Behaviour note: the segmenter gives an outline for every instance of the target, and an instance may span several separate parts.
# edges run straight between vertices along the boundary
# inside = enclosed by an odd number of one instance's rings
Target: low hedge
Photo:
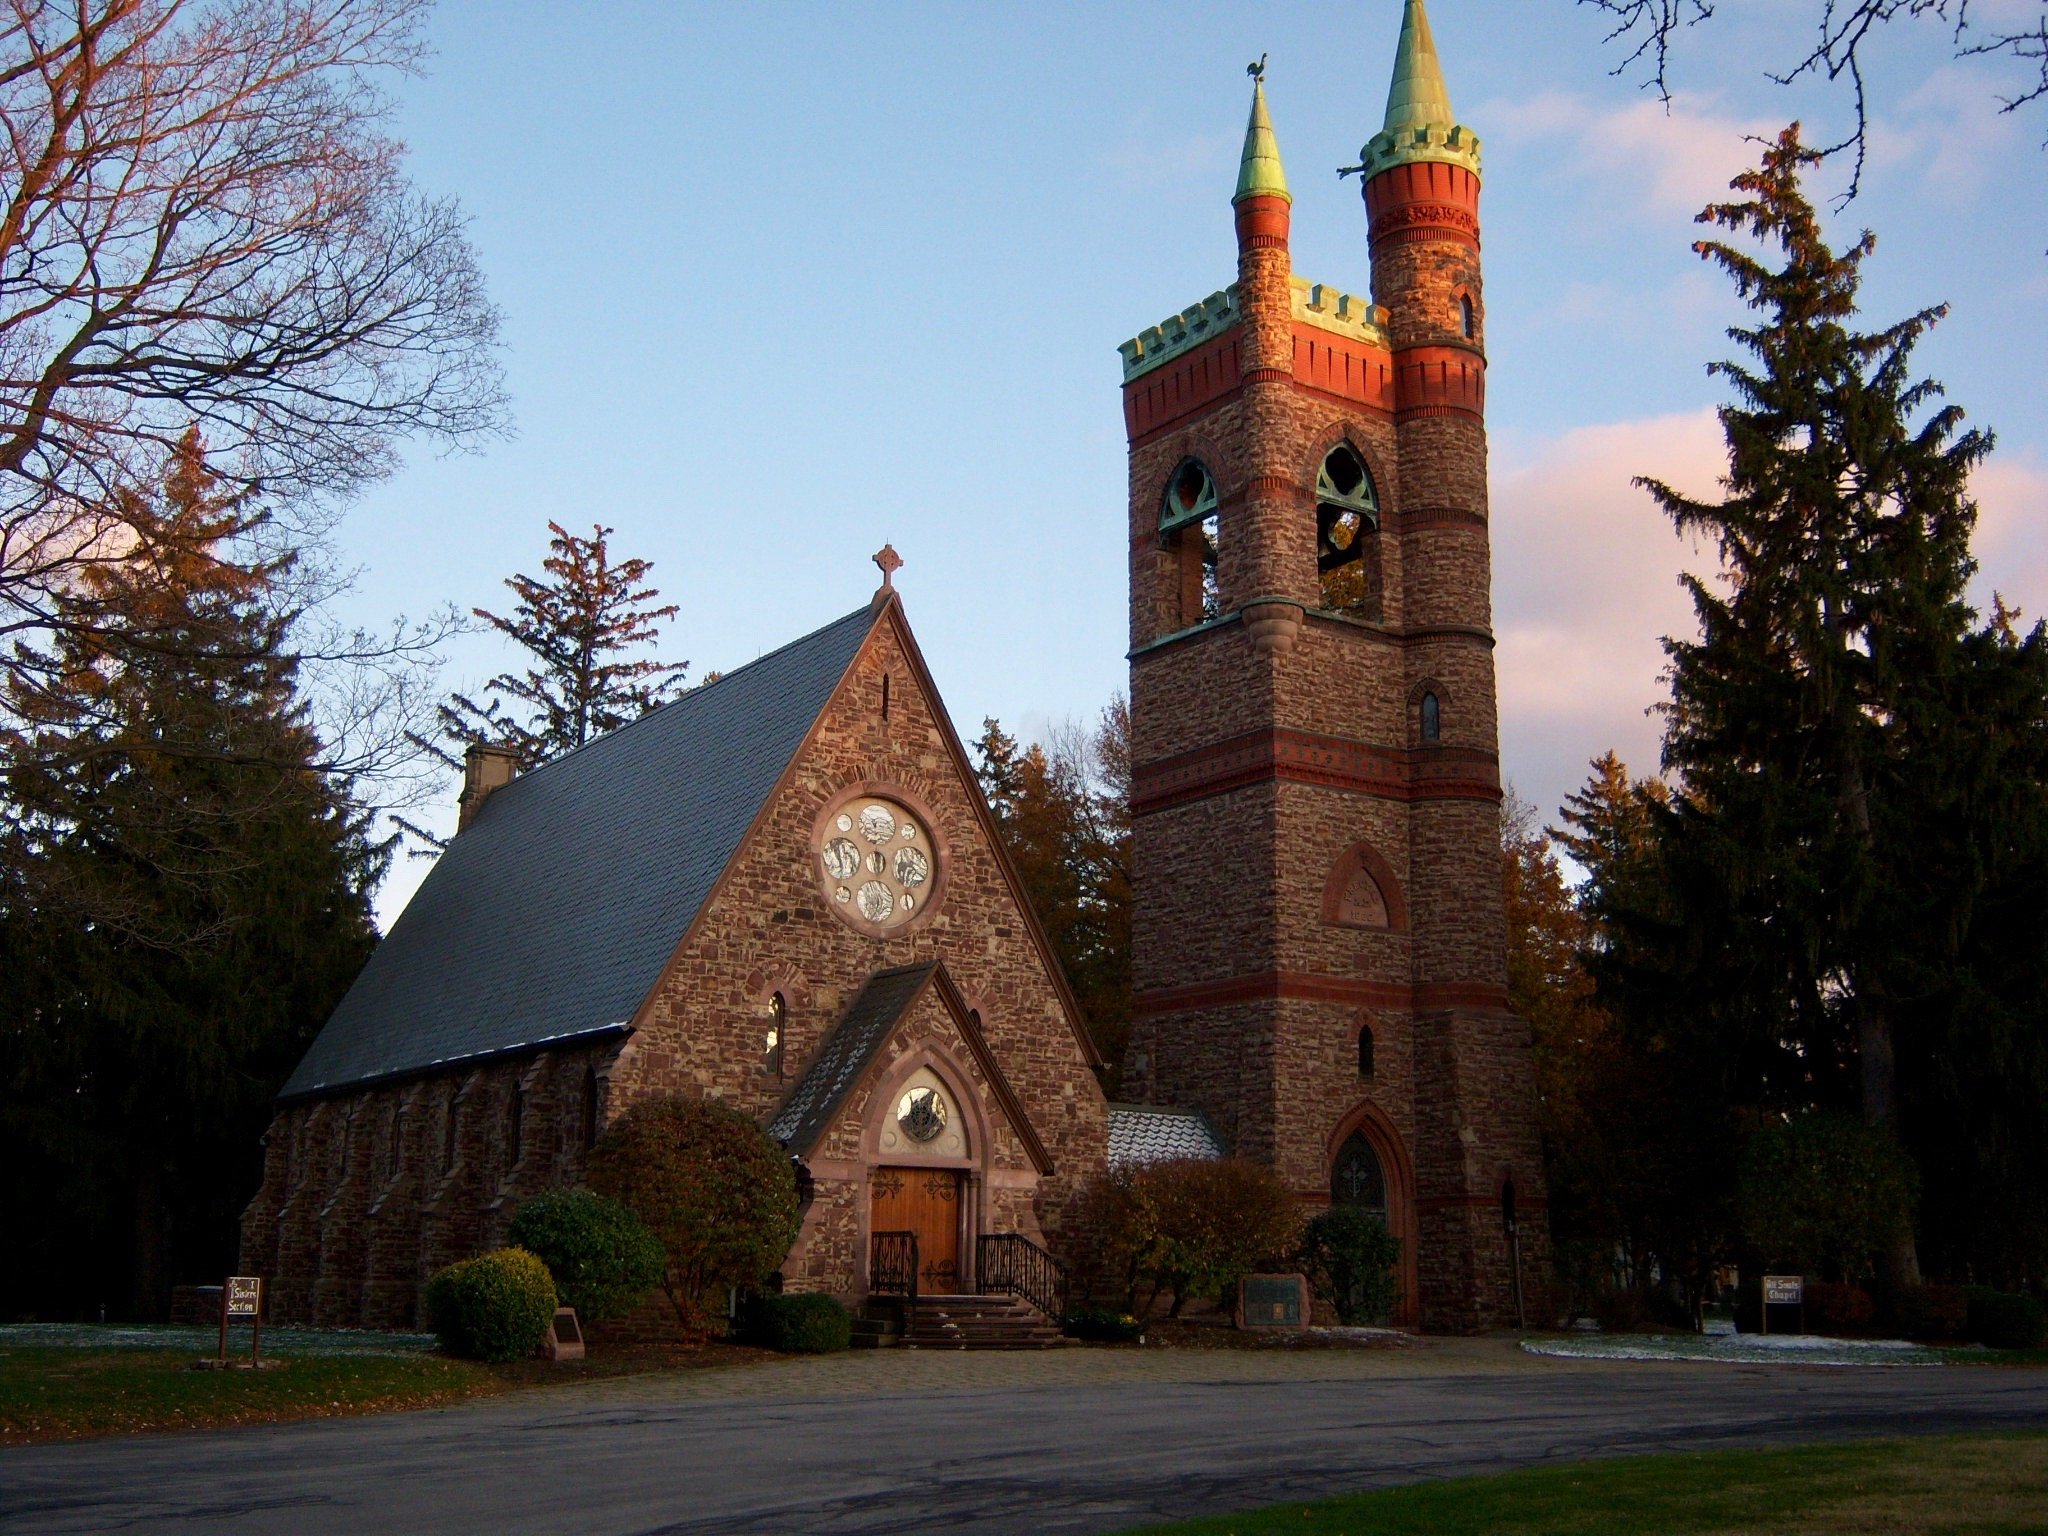
[[[430,1279],[426,1294],[429,1323],[450,1355],[501,1363],[533,1354],[545,1337],[557,1307],[557,1292],[547,1266],[533,1254],[520,1248],[503,1248],[444,1268]]]
[[[843,1351],[850,1347],[852,1328],[851,1313],[833,1297],[808,1293],[785,1295],[761,1295],[748,1308],[746,1334],[764,1347],[787,1353],[827,1353]]]
[[[1133,1315],[1115,1308],[1093,1305],[1083,1305],[1069,1309],[1062,1321],[1063,1331],[1069,1336],[1093,1342],[1128,1343],[1138,1341],[1144,1334],[1144,1324]]]
[[[1981,1287],[1971,1287],[1968,1293],[1968,1334],[1973,1341],[1998,1349],[2039,1349],[2048,1337],[2048,1316],[2039,1300],[2029,1295],[2012,1294]]]

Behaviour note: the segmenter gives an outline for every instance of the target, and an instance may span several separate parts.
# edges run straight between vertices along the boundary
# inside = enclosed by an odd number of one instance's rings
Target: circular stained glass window
[[[897,1113],[898,1126],[911,1140],[921,1143],[931,1142],[944,1130],[947,1118],[947,1105],[942,1095],[931,1086],[912,1088],[899,1101]]]
[[[938,868],[930,832],[915,815],[896,801],[863,796],[833,813],[816,846],[817,865],[833,906],[857,926],[871,930],[893,928],[907,922],[927,904],[932,894]]]

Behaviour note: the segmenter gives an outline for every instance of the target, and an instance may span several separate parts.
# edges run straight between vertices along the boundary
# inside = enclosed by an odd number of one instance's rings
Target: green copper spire
[[[1477,174],[1480,168],[1479,142],[1471,130],[1457,124],[1423,0],[1406,0],[1383,129],[1361,150],[1362,169],[1368,178],[1399,164],[1432,161],[1464,166]]]
[[[1255,84],[1233,204],[1255,196],[1274,196],[1291,203],[1276,137],[1271,123],[1263,93],[1263,59],[1251,68]]]
[[[1383,130],[1395,134],[1421,127],[1454,128],[1456,120],[1422,0],[1407,0]]]

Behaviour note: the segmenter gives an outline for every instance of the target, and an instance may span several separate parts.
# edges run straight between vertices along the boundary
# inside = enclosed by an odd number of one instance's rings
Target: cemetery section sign
[[[243,1276],[231,1276],[226,1279],[224,1289],[224,1314],[231,1318],[248,1318],[260,1316],[262,1283],[261,1277]]]

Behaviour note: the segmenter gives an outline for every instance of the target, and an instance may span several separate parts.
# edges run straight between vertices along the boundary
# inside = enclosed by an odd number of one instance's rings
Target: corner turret
[[[1383,128],[1360,151],[1363,172],[1368,179],[1398,165],[1433,162],[1463,167],[1477,177],[1481,168],[1479,139],[1469,128],[1458,125],[1422,0],[1407,0]]]

